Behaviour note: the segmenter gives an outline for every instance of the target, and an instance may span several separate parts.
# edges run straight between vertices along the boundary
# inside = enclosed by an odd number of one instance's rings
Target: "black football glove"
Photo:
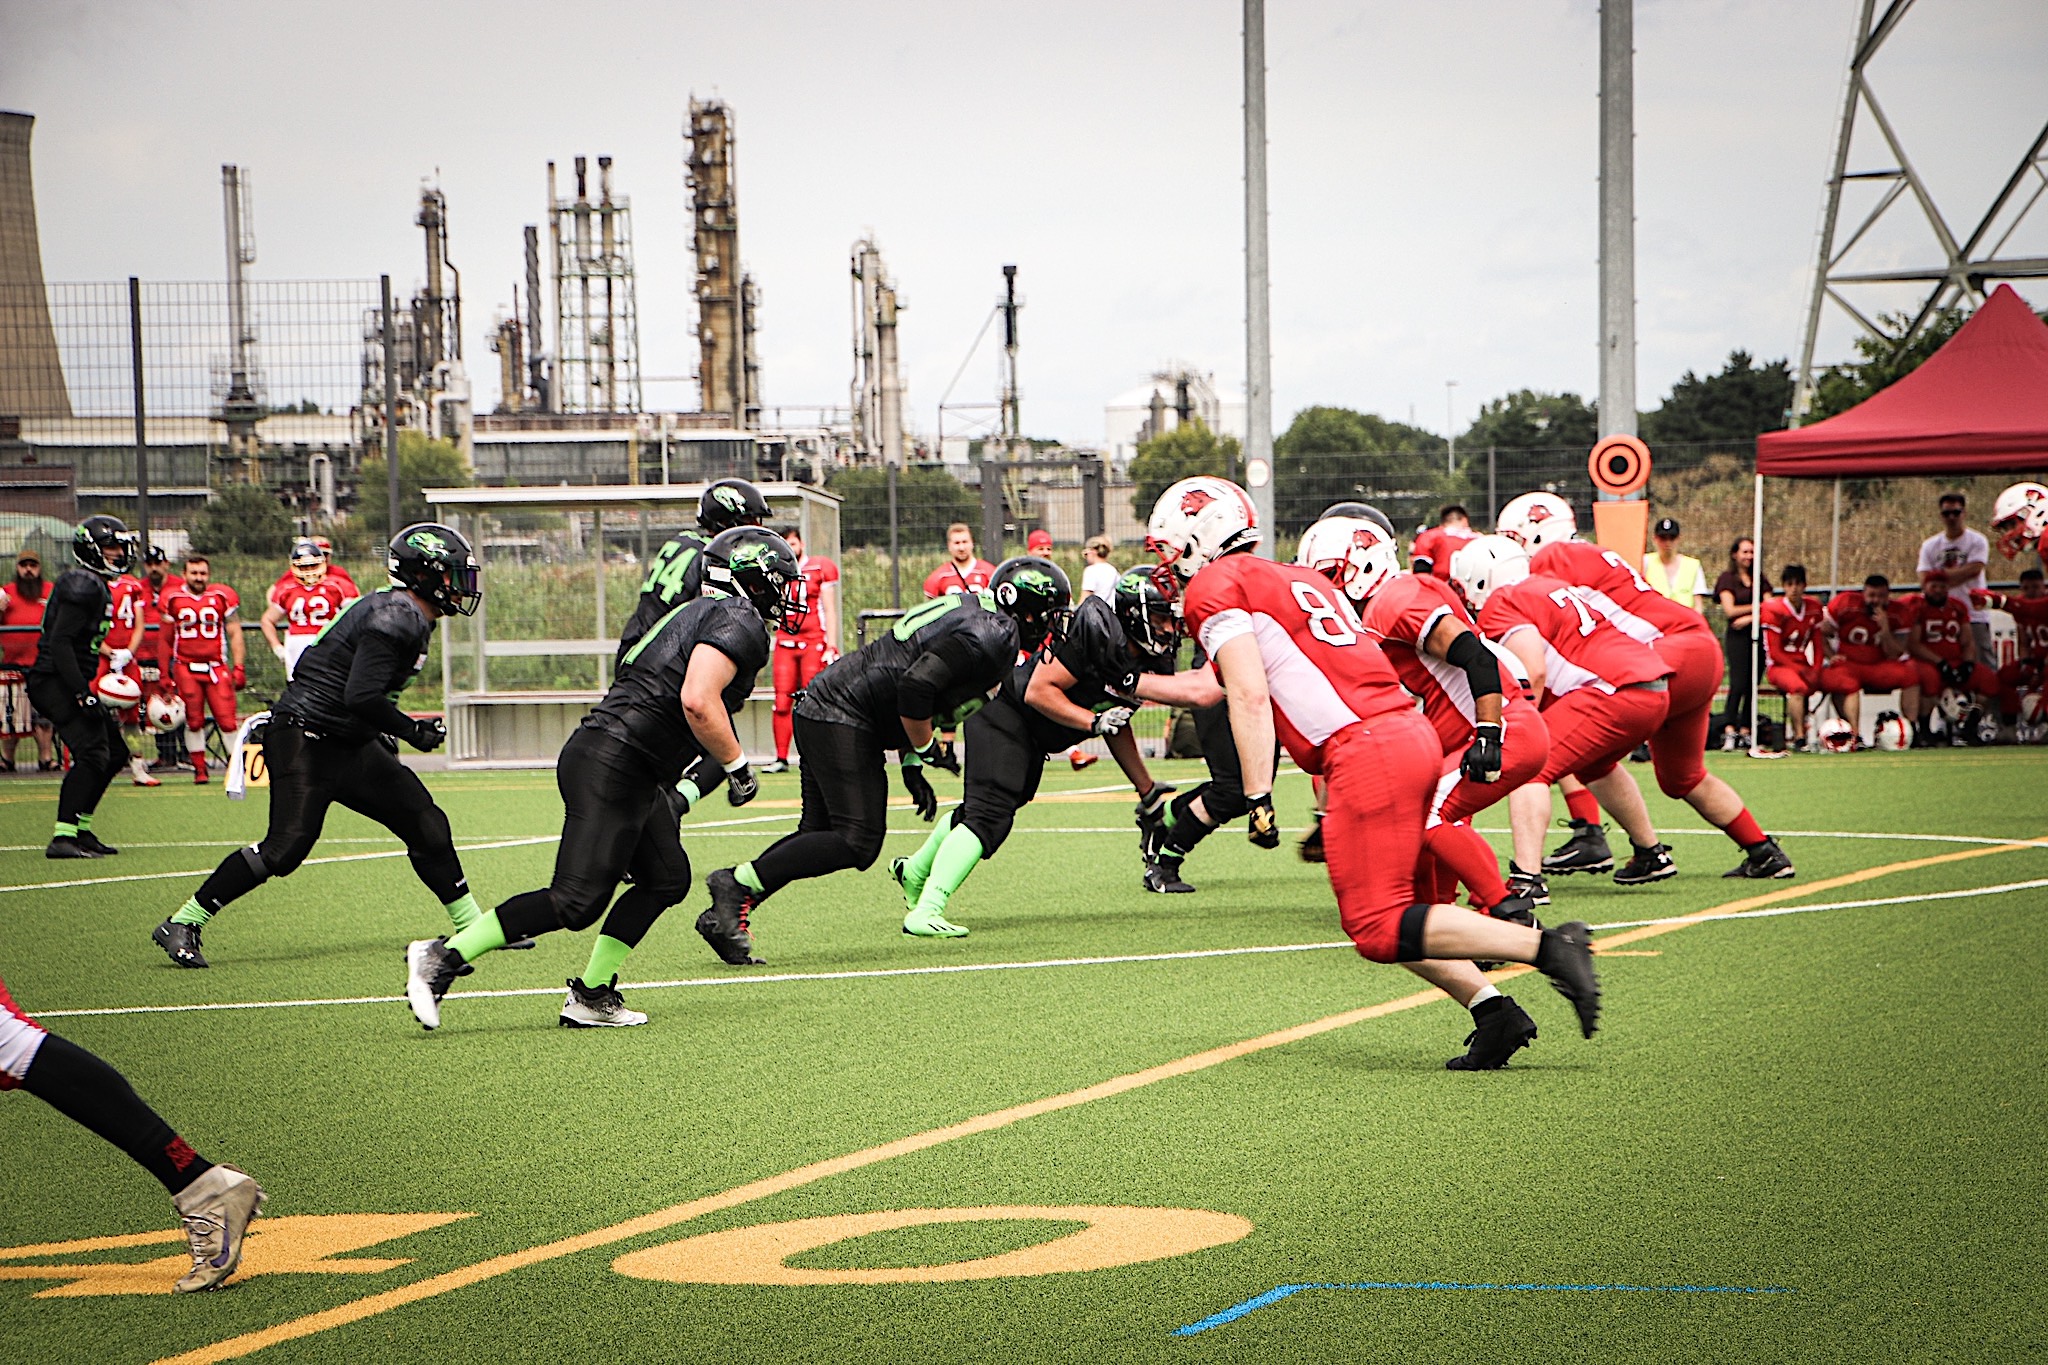
[[[1950,661],[1940,665],[1938,671],[1945,686],[1961,690],[1968,688],[1972,679],[1972,670],[1969,665],[1959,661]]]
[[[958,775],[960,771],[960,764],[955,748],[935,732],[928,744],[923,749],[913,750],[920,763]]]
[[[1248,839],[1254,846],[1264,849],[1276,849],[1280,842],[1280,829],[1270,793],[1248,799]]]
[[[416,721],[411,734],[406,737],[408,742],[421,752],[432,752],[446,742],[447,732],[444,720],[438,717]]]
[[[910,765],[901,769],[903,783],[906,793],[911,797],[915,809],[922,820],[929,823],[935,819],[938,805],[936,793],[918,766]]]
[[[1500,781],[1503,766],[1502,727],[1498,723],[1475,723],[1473,738],[1461,760],[1460,769],[1464,777],[1482,784],[1491,784]]]
[[[758,778],[747,764],[743,762],[740,766],[727,772],[727,797],[730,807],[744,806],[758,795],[759,789]]]
[[[82,708],[86,708],[89,714],[101,707],[102,703],[96,694],[90,691],[77,697],[77,704]]]

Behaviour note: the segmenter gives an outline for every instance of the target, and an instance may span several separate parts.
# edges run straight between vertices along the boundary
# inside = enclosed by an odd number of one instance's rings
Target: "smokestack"
[[[72,409],[51,322],[41,259],[31,171],[30,144],[34,119],[30,114],[0,111],[0,415],[70,417]]]

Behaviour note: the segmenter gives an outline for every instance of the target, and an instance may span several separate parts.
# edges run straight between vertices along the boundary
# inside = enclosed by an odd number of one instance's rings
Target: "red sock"
[[[777,760],[786,763],[791,746],[793,734],[793,713],[777,711],[772,714],[772,724]]]
[[[1723,827],[1723,831],[1739,846],[1746,849],[1762,841],[1767,837],[1745,806],[1736,817]]]
[[[1601,813],[1597,800],[1589,790],[1583,789],[1565,793],[1565,801],[1569,815],[1572,819],[1590,824],[1599,824]]]
[[[1440,824],[1425,833],[1424,849],[1470,890],[1473,906],[1487,911],[1505,898],[1507,891],[1500,874],[1498,860],[1491,847],[1466,823],[1458,821]]]

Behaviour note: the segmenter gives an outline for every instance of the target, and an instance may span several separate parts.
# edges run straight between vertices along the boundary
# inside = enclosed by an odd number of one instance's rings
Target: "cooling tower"
[[[69,417],[72,411],[52,325],[41,261],[32,181],[30,145],[34,119],[30,114],[0,111],[0,416]]]

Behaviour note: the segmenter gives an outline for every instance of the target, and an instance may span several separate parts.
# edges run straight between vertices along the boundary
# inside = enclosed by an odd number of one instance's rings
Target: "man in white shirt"
[[[1108,559],[1114,546],[1107,536],[1098,534],[1087,541],[1083,550],[1085,566],[1082,577],[1082,592],[1100,597],[1114,605],[1115,586],[1120,573]]]
[[[1980,658],[1991,657],[1989,619],[1986,608],[1971,594],[1985,590],[1989,547],[1987,536],[1964,525],[1966,501],[1962,492],[1947,492],[1938,499],[1942,530],[1921,543],[1917,566],[1920,576],[1939,571],[1947,578],[1951,593],[1969,598],[1971,622]]]

